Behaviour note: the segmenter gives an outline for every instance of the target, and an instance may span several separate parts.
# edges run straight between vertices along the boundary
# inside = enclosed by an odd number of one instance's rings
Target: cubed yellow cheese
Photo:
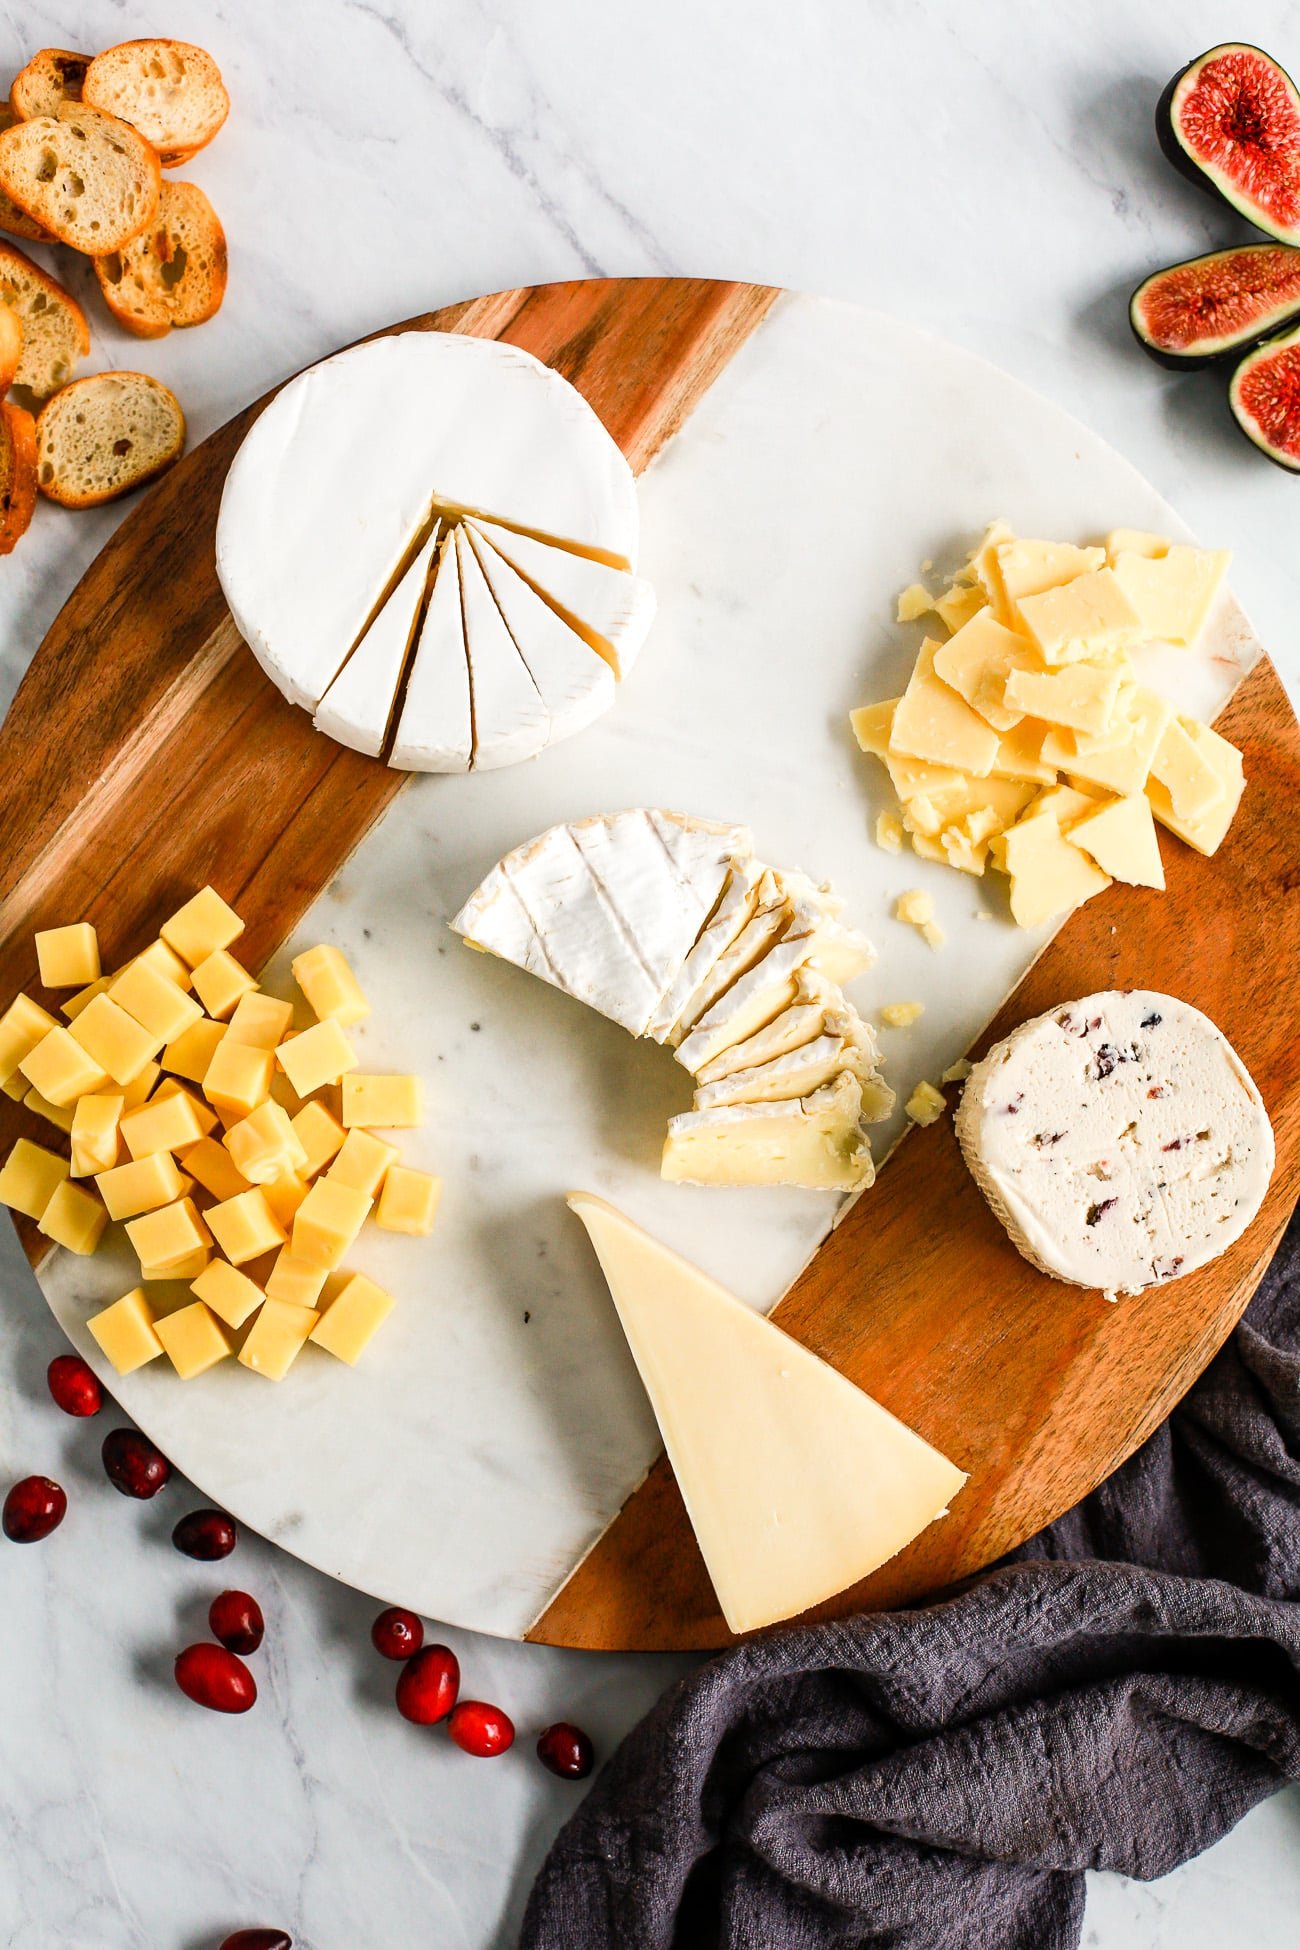
[[[1141,620],[1144,636],[1183,645],[1196,643],[1223,582],[1231,559],[1229,552],[1201,550],[1184,545],[1174,545],[1161,558],[1153,559],[1141,553],[1120,554],[1114,564],[1114,575]]]
[[[1166,791],[1173,811],[1177,817],[1191,821],[1209,812],[1223,796],[1226,782],[1223,769],[1197,741],[1193,734],[1194,720],[1175,719],[1167,724],[1151,761],[1151,775]]]
[[[168,1267],[196,1252],[211,1246],[213,1238],[190,1197],[183,1197],[176,1201],[126,1221],[125,1230],[142,1266],[154,1268]]]
[[[1103,567],[1106,560],[1102,547],[1080,547],[1067,543],[1020,538],[1014,538],[996,545],[995,554],[1002,589],[1011,608],[1016,609],[1022,598],[1039,594],[1071,582],[1080,576]]]
[[[900,623],[910,622],[931,611],[933,607],[933,600],[928,590],[922,584],[914,583],[902,591],[897,599],[896,620]]]
[[[209,1208],[206,1218],[219,1247],[232,1264],[241,1265],[284,1244],[287,1236],[267,1202],[263,1187],[255,1187]]]
[[[265,1184],[289,1172],[302,1171],[306,1168],[307,1155],[286,1111],[278,1104],[268,1099],[226,1131],[224,1143],[237,1168],[250,1184]]]
[[[101,974],[100,954],[95,928],[88,921],[36,932],[35,941],[41,984],[48,988],[81,988],[98,980]]]
[[[982,776],[990,771],[999,743],[997,733],[959,694],[934,675],[934,657],[941,646],[929,638],[923,645],[906,689],[894,713],[890,741],[892,750],[904,756]]]
[[[262,1188],[268,1206],[279,1223],[287,1232],[292,1225],[295,1215],[305,1199],[309,1188],[307,1180],[292,1171],[286,1171],[265,1184]]]
[[[1237,809],[1244,787],[1241,753],[1208,726],[1184,719],[1183,724],[1202,759],[1218,772],[1223,788],[1221,796],[1210,806],[1190,815],[1180,813],[1166,784],[1154,776],[1148,781],[1146,792],[1157,820],[1207,857],[1215,852],[1225,836]]]
[[[112,980],[107,995],[146,1029],[161,1039],[161,1044],[170,1044],[202,1018],[202,1010],[197,1002],[152,962],[140,957]]]
[[[313,1012],[320,1021],[333,1020],[344,1028],[369,1016],[370,1006],[347,960],[339,949],[331,945],[319,945],[295,957],[292,963],[292,973]]]
[[[278,1381],[283,1378],[318,1323],[319,1313],[311,1308],[268,1299],[257,1315],[237,1358],[242,1364],[269,1379]]]
[[[185,1381],[203,1373],[231,1354],[231,1344],[222,1325],[201,1299],[155,1320],[154,1330],[179,1377]]]
[[[926,1080],[921,1080],[915,1087],[905,1106],[905,1112],[910,1121],[921,1126],[927,1126],[937,1121],[943,1114],[946,1108],[946,1100],[938,1089]]]
[[[69,1176],[69,1161],[27,1139],[19,1138],[0,1172],[0,1203],[39,1222],[58,1186]]]
[[[96,996],[106,992],[111,987],[114,977],[105,973],[91,983],[79,990],[60,1004],[61,1013],[70,1021],[75,1020]]]
[[[417,1076],[399,1074],[353,1074],[343,1077],[341,1119],[345,1128],[363,1127],[408,1128],[419,1126],[423,1120],[421,1081]]]
[[[880,1014],[882,1021],[890,1027],[899,1028],[910,1027],[924,1012],[924,1004],[920,1002],[905,1002],[881,1006]]]
[[[319,1297],[328,1276],[328,1269],[298,1257],[286,1246],[277,1256],[266,1283],[266,1298],[295,1306],[312,1307]]]
[[[308,1178],[316,1176],[340,1150],[346,1135],[343,1127],[322,1103],[313,1101],[306,1104],[291,1120],[293,1130],[303,1150],[304,1160],[299,1169]]]
[[[95,1252],[108,1221],[108,1216],[101,1199],[89,1189],[67,1178],[56,1187],[38,1223],[40,1231],[58,1244],[79,1255],[88,1256]]]
[[[119,1376],[130,1374],[162,1353],[163,1346],[156,1333],[153,1312],[141,1288],[137,1287],[88,1319],[88,1330]]]
[[[213,1057],[226,1035],[226,1026],[203,1017],[163,1050],[162,1068],[202,1086]]]
[[[997,622],[985,608],[934,653],[934,674],[953,689],[990,725],[1000,732],[1012,729],[1025,714],[1004,702],[1005,683],[1012,669],[1041,670],[1041,660],[1023,636]]]
[[[204,1076],[203,1087],[205,1095],[220,1111],[233,1113],[237,1119],[246,1116],[268,1099],[275,1058],[271,1052],[224,1038],[215,1050]]]
[[[293,1004],[257,991],[250,991],[240,997],[231,1016],[227,1033],[232,1041],[267,1050],[274,1050],[292,1028],[294,1013]]]
[[[251,1189],[250,1184],[237,1169],[223,1143],[210,1136],[205,1136],[195,1144],[187,1146],[180,1156],[180,1163],[205,1191],[221,1202],[228,1201]]]
[[[127,1220],[170,1205],[185,1195],[185,1186],[189,1182],[169,1153],[155,1154],[95,1175],[96,1186],[112,1220]]]
[[[240,1329],[266,1298],[262,1288],[247,1275],[223,1259],[215,1258],[209,1262],[192,1284],[193,1293],[231,1328]]]
[[[47,1121],[66,1134],[71,1132],[75,1110],[75,1104],[61,1106],[52,1103],[33,1087],[28,1089],[22,1101],[28,1110]]]
[[[1008,705],[1051,725],[1061,725],[1087,732],[1104,733],[1112,726],[1120,688],[1121,670],[1080,662],[1046,673],[1013,668],[1006,681],[1005,696]]]
[[[1113,568],[1120,554],[1135,554],[1151,558],[1162,556],[1168,553],[1172,543],[1166,538],[1150,532],[1127,528],[1118,528],[1108,533],[1105,544],[1107,560]]]
[[[980,588],[954,584],[936,599],[933,606],[948,630],[954,634],[986,606],[985,594]]]
[[[0,1085],[0,1090],[12,1100],[22,1102],[30,1088],[26,1079],[18,1070]]]
[[[1023,819],[999,840],[1005,867],[1011,878],[1011,912],[1020,927],[1035,927],[1072,908],[1109,886],[1109,878],[1077,847],[1063,837],[1053,817],[1042,815]]]
[[[354,1275],[331,1302],[311,1330],[309,1339],[349,1365],[354,1365],[367,1344],[394,1305],[393,1297],[363,1275]]]
[[[194,967],[191,974],[194,989],[208,1015],[214,1019],[223,1020],[231,1016],[240,1000],[257,989],[256,979],[226,949],[217,949]]]
[[[307,1097],[322,1086],[336,1082],[347,1072],[355,1068],[359,1058],[337,1021],[327,1018],[282,1043],[275,1052],[275,1058],[299,1097]]]
[[[856,708],[850,712],[850,724],[859,745],[864,752],[884,759],[888,752],[894,714],[900,700],[895,698]]]
[[[137,963],[144,965],[167,978],[187,993],[192,985],[189,965],[160,938],[153,942],[135,958]]]
[[[191,1091],[175,1076],[168,1076],[161,1081],[153,1092],[150,1101],[156,1103],[166,1098],[178,1095],[183,1096],[191,1107],[201,1135],[208,1135],[215,1130],[219,1122],[219,1115],[214,1108]]]
[[[161,928],[162,940],[192,969],[217,950],[228,948],[243,931],[245,925],[222,898],[209,886],[205,886],[176,912]]]
[[[1164,889],[1165,879],[1151,808],[1146,796],[1140,792],[1116,799],[1071,824],[1067,829],[1070,842],[1083,849],[1108,876],[1129,884]]]
[[[377,1224],[384,1229],[413,1236],[425,1236],[432,1231],[441,1198],[441,1181],[433,1175],[399,1164],[392,1164],[386,1173],[376,1213]]]
[[[293,1218],[292,1245],[294,1255],[331,1270],[338,1267],[359,1233],[371,1208],[371,1199],[364,1193],[326,1177],[316,1180]]]
[[[56,1025],[22,1059],[19,1068],[30,1084],[52,1103],[62,1106],[71,1103],[80,1095],[101,1089],[109,1080],[106,1072],[74,1037],[70,1030]]]
[[[155,1060],[151,1060],[129,1084],[120,1087],[124,1110],[132,1109],[147,1100],[152,1093],[162,1073],[160,1064]]]
[[[56,1019],[24,993],[20,993],[0,1017],[0,1081],[7,1084],[18,1071],[23,1060],[49,1032],[59,1026]],[[27,1090],[24,1082],[22,1094]]]
[[[163,1047],[163,1037],[145,1028],[105,993],[94,998],[76,1019],[68,1033],[117,1084],[124,1085],[132,1081]]]
[[[326,1174],[329,1179],[350,1186],[372,1198],[377,1194],[388,1170],[400,1155],[395,1147],[386,1143],[365,1129],[355,1128],[349,1130],[345,1141]]]
[[[897,854],[901,849],[903,841],[903,826],[898,814],[888,811],[881,811],[877,817],[875,825],[875,841],[883,850]]]
[[[179,1282],[190,1283],[201,1274],[211,1260],[211,1249],[207,1247],[198,1247],[182,1255],[177,1259],[158,1266],[141,1266],[141,1278],[147,1282]]]
[[[205,1135],[194,1101],[187,1092],[180,1090],[156,1098],[122,1115],[120,1128],[121,1136],[132,1158],[138,1160],[159,1152],[175,1152],[195,1143]]]
[[[116,1165],[119,1148],[119,1125],[124,1106],[122,1094],[92,1093],[79,1098],[74,1107],[71,1131],[73,1154],[73,1175],[79,1177],[106,1172]]]
[[[1102,660],[1115,654],[1143,637],[1142,622],[1111,568],[1102,566],[1059,587],[1020,598],[1017,607],[1019,619],[1049,664],[1059,664],[1083,659]]]

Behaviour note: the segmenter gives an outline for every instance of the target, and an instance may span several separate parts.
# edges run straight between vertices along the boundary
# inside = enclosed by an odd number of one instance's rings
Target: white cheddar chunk
[[[521,535],[482,519],[468,524],[507,560],[586,642],[607,661],[617,678],[624,678],[632,668],[654,619],[657,604],[652,586],[645,579],[537,539]]]
[[[437,546],[438,523],[319,704],[313,717],[317,730],[343,744],[373,757],[382,751],[412,644],[418,630],[430,566]]]
[[[544,701],[504,621],[462,528],[455,531],[474,732],[473,770],[497,769],[539,754],[550,738],[550,718]]]
[[[469,771],[473,755],[473,730],[469,670],[464,634],[457,549],[453,533],[444,535],[431,594],[417,642],[390,761],[395,768],[446,773]]]
[[[549,719],[547,743],[552,744],[585,728],[614,704],[616,684],[609,666],[536,592],[524,578],[466,525],[463,529],[513,641],[537,689]]]

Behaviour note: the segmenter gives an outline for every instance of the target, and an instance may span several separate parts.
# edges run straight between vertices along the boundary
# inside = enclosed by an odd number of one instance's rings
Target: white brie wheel
[[[246,436],[227,477],[217,530],[217,570],[234,621],[266,674],[328,737],[402,769],[451,772],[489,769],[518,762],[585,728],[612,705],[654,619],[654,591],[634,573],[638,539],[637,489],[625,458],[586,401],[566,380],[525,352],[497,340],[412,331],[358,346],[307,370],[283,389]]]

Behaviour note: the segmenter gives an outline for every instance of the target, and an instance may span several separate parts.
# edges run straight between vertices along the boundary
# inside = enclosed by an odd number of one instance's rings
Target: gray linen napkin
[[[1079,1943],[1086,1867],[1156,1878],[1221,1837],[1251,1807],[1300,1773],[1300,1211],[1241,1325],[1166,1424],[1107,1483],[996,1569],[927,1607],[785,1632],[714,1659],[672,1690],[624,1742],[553,1846],[531,1894],[523,1925],[522,1950],[1065,1950]]]

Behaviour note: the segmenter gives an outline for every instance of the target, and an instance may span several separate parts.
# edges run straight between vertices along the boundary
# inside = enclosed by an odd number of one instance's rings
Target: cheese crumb
[[[934,910],[932,898],[928,892],[922,889],[912,889],[900,895],[896,900],[895,915],[899,920],[916,926],[922,929],[934,920]]]
[[[941,1083],[963,1082],[971,1073],[973,1066],[969,1059],[961,1057],[942,1072]]]
[[[877,817],[875,829],[875,836],[877,844],[888,852],[897,853],[901,851],[903,840],[903,830],[902,822],[896,814],[883,810]]]
[[[937,950],[943,946],[946,940],[946,935],[937,922],[930,921],[923,924],[920,930],[923,937],[932,950]]]
[[[911,1121],[922,1126],[928,1126],[942,1116],[947,1107],[943,1094],[925,1079],[917,1084],[905,1107],[906,1114]]]
[[[896,620],[901,623],[912,621],[929,612],[933,606],[933,600],[927,589],[919,583],[914,583],[901,592],[897,601]]]
[[[904,1028],[912,1025],[924,1012],[924,1004],[917,1001],[883,1005],[880,1012],[882,1021],[888,1026],[896,1028]]]

